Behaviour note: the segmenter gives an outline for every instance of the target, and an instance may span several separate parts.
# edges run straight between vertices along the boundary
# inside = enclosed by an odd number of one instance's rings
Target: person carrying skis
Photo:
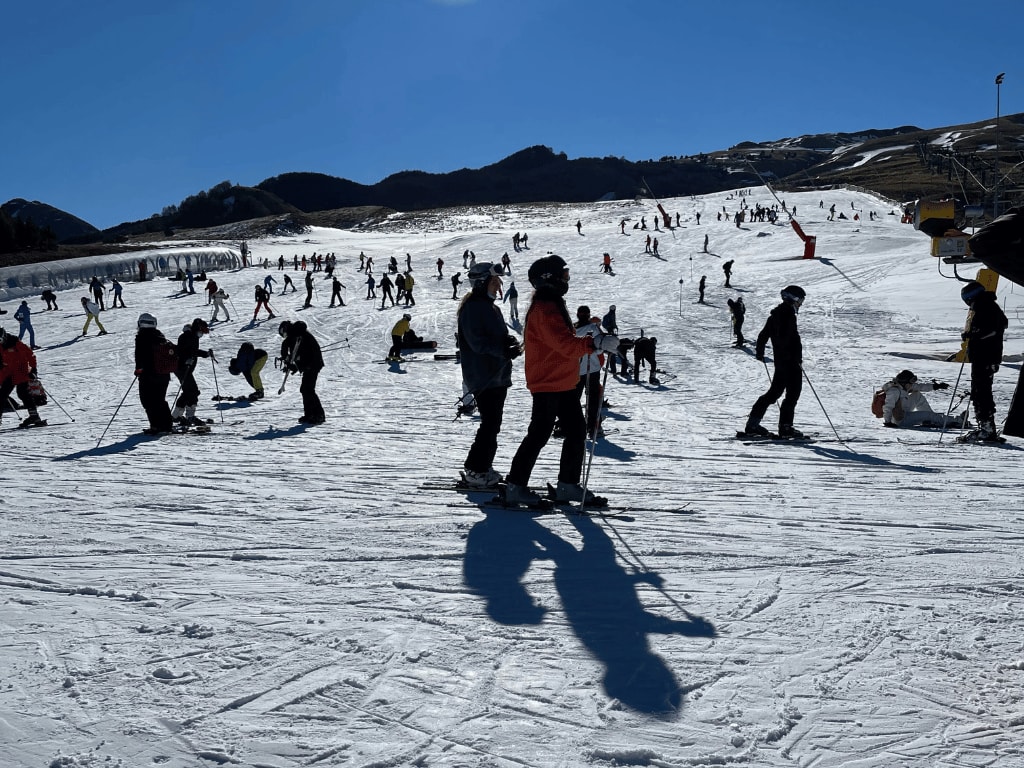
[[[407,332],[411,331],[411,315],[406,312],[402,317],[393,327],[391,332],[392,344],[387,356],[387,361],[394,362],[402,362],[401,353],[403,345],[403,338]]]
[[[230,361],[229,372],[234,375],[241,374],[254,390],[248,397],[248,401],[255,401],[264,398],[264,389],[261,377],[261,372],[268,359],[268,354],[265,350],[257,348],[250,342],[243,342],[240,347],[235,357]]]
[[[957,426],[962,422],[959,417],[950,417],[934,411],[922,393],[928,391],[948,389],[949,385],[943,382],[919,382],[915,374],[909,370],[903,370],[880,388],[886,394],[882,410],[884,426],[893,428]]]
[[[257,284],[254,290],[254,297],[256,304],[252,320],[255,324],[261,307],[266,309],[270,319],[274,319],[275,315],[272,311],[269,305],[269,295],[264,287]]]
[[[800,286],[790,285],[781,290],[782,302],[771,312],[758,336],[755,347],[755,358],[763,363],[766,344],[771,341],[774,360],[774,372],[769,389],[756,400],[749,414],[744,431],[749,436],[763,436],[771,434],[760,423],[769,406],[785,393],[780,406],[778,436],[785,438],[801,438],[805,436],[793,427],[795,409],[802,390],[802,344],[797,325],[797,314],[806,296],[805,292]]]
[[[727,301],[732,318],[732,329],[736,340],[734,344],[735,347],[741,347],[746,343],[742,333],[742,326],[744,321],[746,308],[742,296],[738,296],[735,300],[729,298]]]
[[[195,416],[200,390],[194,378],[194,371],[198,357],[209,357],[216,364],[213,350],[200,350],[200,338],[209,332],[209,327],[205,320],[196,317],[191,324],[185,326],[177,341],[178,367],[175,375],[179,379],[181,391],[172,414],[172,419],[183,427],[203,425],[203,421]]]
[[[971,365],[971,397],[978,427],[963,437],[968,441],[1000,441],[994,420],[996,409],[992,391],[994,377],[1002,361],[1003,336],[1008,324],[1007,318],[998,305],[995,293],[987,290],[979,281],[970,281],[961,290],[961,298],[971,309],[962,337],[966,342],[966,353]]]
[[[214,313],[210,322],[213,323],[218,321],[220,311],[224,310],[226,322],[231,320],[230,315],[224,303],[230,296],[220,287],[213,295],[212,299],[214,307]]]
[[[501,268],[488,262],[478,262],[469,272],[470,291],[463,299],[457,312],[457,334],[464,387],[469,396],[462,397],[464,403],[472,396],[480,415],[480,423],[464,464],[463,479],[468,486],[476,488],[496,488],[503,478],[493,467],[507,392],[511,384],[511,360],[521,354],[517,338],[508,333],[501,311],[495,304],[501,281]]]
[[[12,392],[16,391],[28,413],[28,417],[19,424],[19,429],[45,425],[44,421],[39,417],[37,407],[37,393],[45,397],[41,386],[38,382],[37,361],[33,351],[16,337],[0,328],[0,403],[7,403]],[[0,407],[0,419],[4,410]],[[43,405],[46,400],[41,398]]]
[[[95,303],[83,296],[81,300],[82,305],[87,317],[86,321],[83,327],[82,336],[86,336],[89,326],[94,319],[100,330],[98,335],[106,335],[107,333],[99,318],[100,307]]]
[[[155,354],[158,346],[169,344],[162,333],[157,329],[157,318],[149,313],[142,313],[137,320],[137,334],[135,340],[135,375],[138,379],[140,403],[145,411],[149,422],[149,427],[143,430],[144,434],[155,435],[171,432],[173,425],[173,420],[170,409],[166,401],[166,396],[171,374],[158,371],[155,365]]]
[[[303,415],[298,419],[299,423],[317,425],[325,423],[325,413],[321,402],[315,390],[319,373],[325,365],[320,345],[308,330],[306,324],[300,321],[283,321],[279,327],[279,334],[283,339],[280,355],[289,373],[299,373],[303,377],[300,389],[303,405]]]
[[[649,366],[649,375],[648,380],[651,385],[661,385],[656,375],[656,356],[657,338],[641,336],[634,341],[633,348],[633,365],[634,383],[639,384],[641,366],[645,363]]]
[[[594,503],[597,499],[580,485],[585,451],[586,423],[576,389],[579,379],[579,359],[597,349],[609,352],[617,351],[620,342],[614,335],[576,336],[564,299],[569,286],[569,269],[562,257],[552,254],[533,262],[527,275],[535,290],[525,321],[525,371],[527,387],[532,396],[532,411],[528,430],[513,459],[507,478],[506,503],[517,505],[538,505],[542,499],[528,487],[531,474],[541,451],[550,439],[556,419],[562,426],[564,437],[561,450],[556,496],[558,500]]]

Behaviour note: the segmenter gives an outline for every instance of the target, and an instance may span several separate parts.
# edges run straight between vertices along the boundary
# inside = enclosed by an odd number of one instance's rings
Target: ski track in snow
[[[17,432],[5,417],[0,690],[0,764],[14,766],[538,766],[1024,766],[1024,648],[1020,637],[1021,581],[1020,443],[993,448],[952,444],[954,435],[884,430],[868,411],[872,390],[903,367],[954,383],[959,366],[938,359],[956,348],[965,313],[955,284],[939,276],[926,238],[887,214],[892,206],[861,192],[787,193],[805,230],[818,236],[819,261],[803,262],[802,245],[787,226],[714,222],[714,211],[739,205],[725,194],[663,202],[685,226],[659,236],[662,260],[646,255],[634,222],[656,211],[631,203],[495,207],[395,215],[377,232],[314,231],[302,237],[250,243],[257,259],[335,251],[348,307],[328,310],[322,282],[316,308],[296,313],[304,293],[273,299],[283,318],[304,320],[329,351],[319,387],[329,418],[323,427],[301,428],[297,377],[279,397],[280,372],[264,369],[267,398],[256,404],[209,401],[211,394],[248,391],[225,367],[243,339],[277,354],[276,322],[248,327],[247,309],[262,268],[215,275],[238,309],[208,337],[224,367],[200,361],[201,412],[215,419],[211,436],[141,437],[144,417],[133,389],[98,448],[96,441],[131,381],[131,345],[138,311],[153,311],[167,336],[208,310],[201,295],[168,301],[173,283],[125,284],[129,309],[103,313],[112,335],[58,347],[82,327],[78,313],[35,313],[41,377],[76,422]],[[653,387],[608,377],[610,435],[597,446],[591,485],[633,520],[480,510],[467,495],[419,486],[454,481],[475,430],[474,419],[453,420],[461,390],[458,365],[421,352],[397,369],[379,364],[400,311],[365,299],[356,255],[412,257],[418,279],[413,328],[451,354],[455,309],[449,279],[466,247],[495,262],[509,249],[524,317],[529,298],[525,267],[550,249],[567,258],[572,274],[568,305],[617,306],[622,336],[658,335],[662,385]],[[807,444],[744,444],[731,438],[769,379],[749,350],[781,287],[794,281],[809,291],[800,318],[807,371],[841,439],[837,439],[808,385],[798,407],[799,426],[818,438]],[[525,431],[530,402],[518,360],[495,465],[504,471]],[[725,298],[743,292],[749,351],[732,350]],[[1020,351],[1019,291],[999,288],[1009,316],[1006,354]],[[996,400],[1004,415],[1020,365],[1008,363],[996,376]],[[879,221],[824,222],[832,204],[880,213]],[[557,474],[558,441],[551,441],[532,476],[538,487]],[[721,289],[721,262],[734,258],[733,292]],[[694,303],[699,275],[708,274],[708,305]],[[511,233],[529,232],[529,251],[511,251]],[[603,251],[614,255],[616,277],[598,274]],[[52,402],[42,412],[52,422],[69,422]],[[753,190],[750,203],[774,203],[766,190]],[[949,393],[935,392],[932,405],[945,409]],[[437,256],[445,259],[445,280],[435,280]],[[74,307],[79,292],[63,291],[59,299]]]

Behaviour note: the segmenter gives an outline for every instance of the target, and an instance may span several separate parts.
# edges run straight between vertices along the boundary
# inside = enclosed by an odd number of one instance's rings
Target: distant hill
[[[315,222],[350,228],[372,225],[391,212],[463,206],[550,202],[588,202],[603,199],[629,199],[639,196],[678,197],[760,185],[762,177],[780,192],[855,185],[897,202],[951,195],[965,202],[991,204],[997,137],[993,120],[928,130],[912,126],[845,133],[816,134],[761,142],[744,142],[728,149],[696,155],[632,161],[617,157],[571,159],[545,146],[529,147],[491,165],[439,174],[411,171],[394,174],[371,186],[320,173],[287,173],[264,180],[254,187],[237,186],[225,181],[141,221],[125,223],[101,232],[80,219],[41,203],[13,200],[3,205],[54,229],[59,243],[121,243],[171,237],[197,238],[207,229],[221,237],[256,237],[274,232],[299,231]],[[1002,116],[998,139],[1004,205],[1024,199],[1024,114]]]
[[[0,209],[13,219],[31,220],[40,228],[49,228],[55,235],[58,243],[79,237],[91,237],[96,238],[100,236],[100,230],[87,222],[71,214],[44,203],[16,198],[0,205]]]

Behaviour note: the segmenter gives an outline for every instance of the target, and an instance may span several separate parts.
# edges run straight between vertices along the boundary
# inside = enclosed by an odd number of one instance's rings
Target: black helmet
[[[409,321],[413,320],[411,314],[406,313],[404,314],[403,315],[403,320]]]
[[[191,327],[193,331],[200,334],[209,332],[209,325],[204,319],[200,318],[196,318],[191,322]]]
[[[534,262],[528,270],[528,279],[535,289],[547,288],[554,289],[558,296],[564,295],[568,288],[567,282],[562,278],[567,266],[566,262],[560,257],[553,253]]]
[[[291,321],[284,320],[280,323],[278,329],[278,334],[283,338],[287,337],[289,331],[292,325]]]
[[[796,285],[790,285],[781,290],[781,298],[785,301],[790,301],[802,304],[806,296],[804,289]]]
[[[904,369],[896,377],[897,384],[903,385],[916,383],[917,379],[916,375],[912,371]]]
[[[961,299],[969,306],[978,298],[986,292],[986,289],[980,282],[972,280],[965,285],[961,290]]]

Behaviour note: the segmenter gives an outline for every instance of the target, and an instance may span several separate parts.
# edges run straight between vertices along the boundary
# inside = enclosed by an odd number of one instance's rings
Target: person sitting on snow
[[[885,393],[885,401],[883,407],[883,419],[886,427],[906,428],[913,427],[942,427],[945,420],[945,426],[960,425],[960,417],[948,416],[934,411],[922,392],[948,389],[949,385],[944,382],[919,382],[915,374],[909,370],[903,370],[893,379],[884,384],[882,389]]]

